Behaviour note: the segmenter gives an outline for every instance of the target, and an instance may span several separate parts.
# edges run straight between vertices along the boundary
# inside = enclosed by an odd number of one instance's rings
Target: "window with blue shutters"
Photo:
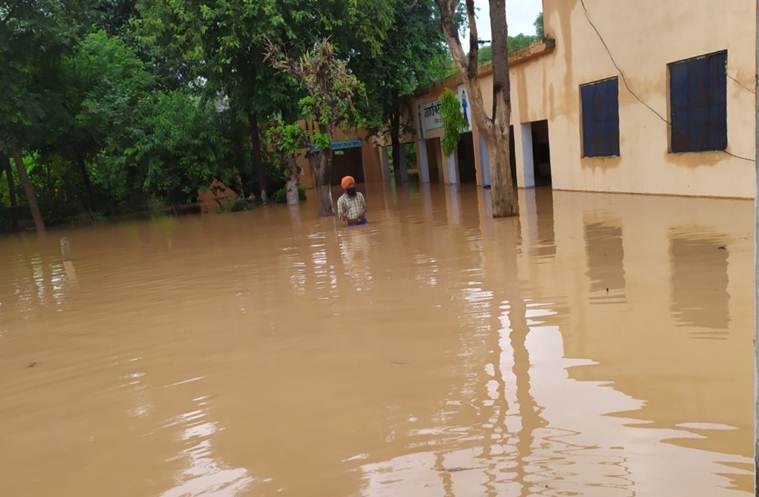
[[[580,87],[582,114],[582,127],[583,157],[620,156],[619,133],[618,90],[618,81],[616,77],[583,85]]]
[[[726,85],[727,50],[719,52],[669,64],[670,118],[671,123],[670,136],[670,151],[675,152],[689,152],[725,150],[727,146]]]

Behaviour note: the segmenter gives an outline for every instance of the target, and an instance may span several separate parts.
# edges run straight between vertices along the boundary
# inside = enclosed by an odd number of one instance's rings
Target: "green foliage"
[[[435,0],[210,0],[0,0],[0,155],[16,147],[23,156],[44,217],[50,224],[80,218],[86,210],[89,217],[96,218],[194,202],[198,189],[217,177],[242,194],[258,190],[257,166],[261,166],[270,194],[298,175],[295,153],[326,153],[337,129],[355,126],[381,127],[403,99],[419,88],[449,74],[452,63],[440,35]],[[277,122],[265,135],[267,145],[258,158],[253,137],[264,137],[257,123]],[[15,176],[20,211],[26,216],[24,190]],[[10,203],[5,179],[0,172],[0,201]],[[275,59],[266,60],[269,42],[283,50]],[[312,125],[306,131],[294,123],[305,117]],[[0,212],[0,225],[6,223],[7,211]]]
[[[339,57],[330,41],[324,39],[317,42],[297,60],[290,58],[274,45],[270,45],[268,53],[272,66],[292,76],[302,87],[306,94],[299,102],[301,116],[315,123],[318,130],[312,137],[312,142],[320,149],[327,149],[331,143],[332,133],[339,128],[362,125],[362,117],[355,104],[356,99],[366,95],[364,85],[348,68],[347,61]]]
[[[446,89],[441,96],[440,100],[444,134],[441,141],[444,154],[449,157],[456,149],[459,139],[460,132],[467,128],[467,122],[461,111],[461,107],[457,96],[451,90]]]
[[[144,193],[166,199],[172,203],[188,203],[195,200],[198,188],[209,183],[214,176],[223,176],[217,167],[224,158],[227,142],[214,125],[211,114],[199,105],[199,101],[178,91],[159,93],[145,104],[149,107],[142,122],[142,136],[135,143],[133,160],[144,168]]]
[[[536,35],[538,39],[542,39],[545,38],[544,25],[543,18],[544,20],[543,13],[544,12],[541,12],[536,19],[533,24],[536,30]]]
[[[237,198],[229,207],[229,211],[236,212],[243,211],[251,209],[254,205],[253,203],[244,198]]]
[[[283,120],[281,115],[276,115],[267,129],[266,136],[267,141],[274,151],[284,154],[295,154],[298,150],[306,148],[308,145],[306,133],[301,127],[296,124],[286,124]]]
[[[439,25],[438,12],[433,0],[419,0],[412,2],[396,0],[386,2],[392,5],[392,21],[389,26],[386,38],[377,57],[352,58],[351,66],[359,77],[366,85],[367,99],[360,102],[372,131],[382,130],[390,120],[393,113],[398,111],[402,99],[414,94],[417,90],[447,76],[454,67],[445,45]]]
[[[403,145],[403,152],[406,158],[407,164],[411,165],[416,164],[417,157],[416,152],[416,145],[412,143],[408,143]]]
[[[44,145],[57,131],[67,117],[59,91],[61,87],[61,62],[64,55],[69,52],[74,43],[74,39],[69,16],[62,2],[55,0],[0,0],[0,86],[2,93],[0,100],[0,151],[7,153],[11,146],[20,148]]]
[[[520,33],[514,36],[508,36],[508,47],[509,53],[522,49],[544,38],[543,23],[543,13],[541,12],[533,23],[536,29],[536,35],[527,35]],[[490,62],[492,59],[492,46],[487,45],[480,48],[478,52],[478,61],[482,64]]]
[[[152,76],[146,71],[143,63],[126,43],[118,37],[109,37],[103,30],[87,35],[81,42],[75,54],[65,59],[64,68],[67,86],[66,104],[73,118],[65,137],[68,144],[77,148],[77,152],[87,155],[96,150],[102,141],[117,134],[133,125],[135,117],[134,110],[147,95],[154,82]]]

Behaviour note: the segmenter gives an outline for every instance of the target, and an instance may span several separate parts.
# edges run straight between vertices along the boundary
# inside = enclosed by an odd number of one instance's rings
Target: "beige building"
[[[751,198],[754,190],[754,145],[755,3],[751,0],[657,0],[543,0],[546,40],[510,55],[513,141],[512,168],[519,188],[546,185],[563,190]],[[411,105],[417,130],[417,161],[421,182],[490,184],[487,150],[476,129],[463,134],[456,155],[444,157],[440,146],[441,126],[437,99],[445,87],[457,91],[466,114],[468,104],[463,83],[457,75],[416,96]],[[481,83],[486,109],[491,108],[492,82],[489,66],[481,68]]]

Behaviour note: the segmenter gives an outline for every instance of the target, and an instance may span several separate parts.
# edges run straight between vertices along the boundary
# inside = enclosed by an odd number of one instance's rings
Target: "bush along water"
[[[274,199],[275,203],[283,203],[281,204],[287,203],[286,192],[286,188],[282,187],[277,190],[274,195]],[[298,188],[298,197],[300,202],[306,201],[306,193],[304,188],[299,185]]]

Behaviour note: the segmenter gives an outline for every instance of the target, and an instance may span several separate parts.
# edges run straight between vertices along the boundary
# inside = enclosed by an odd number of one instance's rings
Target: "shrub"
[[[233,212],[237,212],[241,211],[248,210],[253,207],[253,204],[245,198],[240,197],[234,201],[229,209]]]
[[[275,192],[274,197],[274,203],[287,203],[286,194],[286,188],[282,187]],[[304,188],[299,185],[298,188],[298,193],[299,201],[302,202],[306,200],[306,193]]]

